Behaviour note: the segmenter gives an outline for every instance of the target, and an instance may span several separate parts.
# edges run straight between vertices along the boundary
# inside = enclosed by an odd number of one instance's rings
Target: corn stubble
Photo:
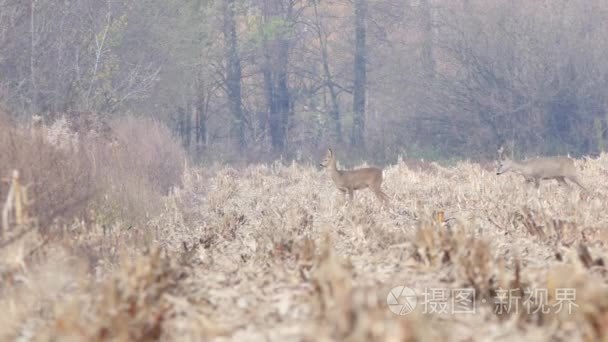
[[[333,186],[328,175],[311,166],[271,164],[234,169],[218,165],[205,168],[185,167],[181,185],[163,198],[164,208],[143,225],[127,230],[73,229],[72,237],[55,240],[20,264],[24,243],[3,247],[2,267],[10,272],[11,283],[3,285],[0,299],[7,309],[0,317],[1,337],[10,339],[126,341],[172,340],[263,341],[299,340],[304,341],[488,341],[496,339],[578,340],[585,341],[608,340],[608,299],[606,261],[608,215],[605,209],[607,154],[594,159],[575,161],[585,182],[596,186],[581,200],[578,189],[561,187],[557,183],[543,182],[539,192],[516,175],[497,176],[477,164],[462,162],[450,167],[435,165],[420,170],[403,162],[385,169],[384,189],[391,198],[391,209],[383,209],[371,193],[362,192],[349,204]],[[475,313],[427,312],[423,304],[423,290],[431,288],[475,290]],[[418,306],[408,315],[392,314],[385,299],[395,286],[406,286],[418,291]],[[572,313],[544,312],[541,307],[559,304],[556,289],[575,288],[577,306]],[[525,296],[534,289],[547,289],[546,302]],[[508,300],[520,307],[517,313],[495,299],[506,291]],[[48,287],[33,286],[43,279],[54,279]],[[86,246],[90,257],[78,259],[85,249],[74,246]],[[74,272],[60,272],[70,265]]]

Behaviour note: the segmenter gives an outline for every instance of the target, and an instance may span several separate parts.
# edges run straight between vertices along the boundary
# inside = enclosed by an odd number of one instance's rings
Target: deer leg
[[[539,188],[540,183],[538,178],[534,178],[533,181],[536,189],[540,189]]]
[[[564,177],[556,177],[556,181],[557,180],[559,185],[561,186],[564,185],[569,185],[566,182]]]
[[[381,181],[377,182],[373,182],[369,187],[376,197],[382,204],[387,205],[389,201],[389,197],[382,191],[381,186]]]
[[[348,194],[348,192],[346,188],[340,188],[338,189],[342,194],[345,198],[346,198]]]
[[[348,190],[349,201],[352,202],[354,197],[354,190],[350,188]]]
[[[581,184],[579,180],[576,176],[572,176],[567,178],[572,182],[576,184],[582,189],[586,191],[588,190],[582,185]]]
[[[389,201],[389,197],[383,191],[379,190],[375,190],[374,193],[379,201],[384,205],[388,205]]]
[[[374,194],[379,201],[384,204],[387,204],[388,200],[388,196],[382,191],[380,186],[375,184],[376,185],[370,186],[370,189]]]

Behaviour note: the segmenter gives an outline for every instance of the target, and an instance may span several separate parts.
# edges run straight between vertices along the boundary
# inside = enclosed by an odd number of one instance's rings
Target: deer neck
[[[512,161],[511,164],[511,170],[514,172],[519,173],[521,174],[526,172],[527,170],[527,168],[525,164],[516,161]]]
[[[337,167],[337,163],[335,159],[332,159],[330,163],[329,168],[332,179],[334,179],[334,181],[338,179],[340,175],[338,170]]]

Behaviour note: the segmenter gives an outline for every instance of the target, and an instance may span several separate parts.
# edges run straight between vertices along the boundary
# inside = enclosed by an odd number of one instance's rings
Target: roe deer
[[[523,175],[527,183],[533,182],[538,190],[540,180],[552,179],[556,179],[559,184],[567,184],[565,178],[576,184],[581,188],[586,191],[586,189],[581,183],[577,175],[577,171],[574,164],[573,160],[567,157],[547,157],[518,161],[512,160],[503,156],[504,150],[502,146],[498,151],[503,160],[499,160],[496,174],[499,175],[509,171]]]
[[[338,170],[335,157],[331,149],[328,149],[325,158],[319,165],[329,169],[331,177],[336,187],[344,194],[348,194],[350,203],[352,202],[355,190],[369,188],[375,195],[380,202],[386,205],[389,199],[387,195],[381,190],[381,186],[383,179],[383,173],[382,169],[374,167],[363,168],[354,170]]]

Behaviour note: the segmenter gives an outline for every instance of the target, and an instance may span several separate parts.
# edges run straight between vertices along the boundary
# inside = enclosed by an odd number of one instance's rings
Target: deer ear
[[[331,155],[333,155],[333,153],[331,148],[328,148],[328,153]]]
[[[505,159],[506,154],[505,151],[504,145],[503,143],[500,147],[499,145],[498,151],[497,149],[499,159]]]

